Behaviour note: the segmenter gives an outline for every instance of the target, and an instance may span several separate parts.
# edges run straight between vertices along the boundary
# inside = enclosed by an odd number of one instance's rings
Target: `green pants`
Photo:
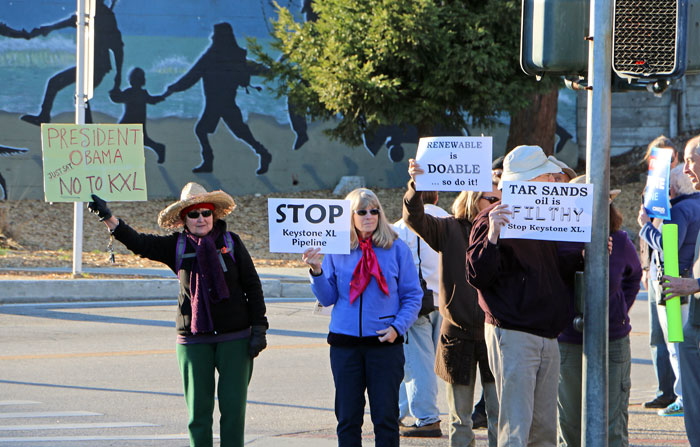
[[[631,354],[629,335],[619,339],[609,341],[608,384],[608,447],[625,447],[629,446],[628,431],[628,411],[631,383]],[[581,438],[582,382],[582,345],[565,343],[560,342],[561,364],[559,380],[558,397],[559,423],[559,447],[578,447],[582,445]]]
[[[213,447],[212,425],[215,400],[215,369],[219,374],[217,394],[219,398],[221,447],[242,447],[244,443],[245,412],[247,397],[247,388],[252,374],[253,362],[248,353],[248,338],[221,343],[177,345],[177,356],[183,381],[185,399],[188,407],[189,420],[188,427],[191,447]]]

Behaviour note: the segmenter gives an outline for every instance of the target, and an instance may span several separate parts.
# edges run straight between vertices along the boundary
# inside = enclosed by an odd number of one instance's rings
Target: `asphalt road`
[[[13,305],[0,305],[0,446],[119,446],[188,447],[186,431],[187,418],[175,356],[174,301],[140,302]],[[301,299],[289,301],[281,299],[268,301],[268,316],[270,321],[269,348],[256,360],[249,395],[245,444],[253,446],[336,446],[333,389],[326,341],[328,317],[312,315],[313,302]],[[682,417],[663,418],[638,405],[652,395],[654,379],[649,358],[646,302],[640,300],[632,311],[633,384],[630,411],[630,440],[632,446],[666,446],[687,445]],[[437,439],[402,439],[402,444],[410,446],[447,446],[447,435]],[[364,445],[372,446],[371,423],[366,414]],[[486,431],[477,430],[477,446],[486,446]],[[447,408],[441,383],[439,407],[445,413]],[[447,433],[446,414],[442,424],[443,432]]]

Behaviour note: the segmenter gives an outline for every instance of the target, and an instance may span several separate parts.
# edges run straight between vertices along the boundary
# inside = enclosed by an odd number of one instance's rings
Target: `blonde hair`
[[[452,207],[452,211],[455,218],[460,220],[465,219],[470,222],[474,222],[473,221],[480,211],[477,204],[484,194],[480,191],[461,191],[453,203]],[[492,185],[498,185],[499,178],[496,174],[492,174]]]
[[[370,207],[377,208],[379,212],[377,228],[372,235],[372,242],[374,246],[387,249],[393,245],[394,240],[398,238],[398,234],[393,229],[386,218],[382,207],[375,193],[368,189],[364,188],[359,188],[350,192],[344,199],[351,201],[351,210],[354,215],[355,210],[364,209]],[[359,240],[351,215],[351,229],[356,231],[350,231],[351,239],[350,248],[353,249],[357,248],[359,244]]]

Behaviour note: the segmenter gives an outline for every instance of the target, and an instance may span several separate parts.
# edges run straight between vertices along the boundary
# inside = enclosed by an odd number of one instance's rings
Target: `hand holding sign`
[[[495,244],[497,243],[502,227],[511,222],[509,218],[512,214],[507,204],[501,203],[493,208],[489,213],[489,228],[488,239],[490,243]]]
[[[646,211],[644,204],[642,204],[641,203],[637,221],[641,228],[642,227],[647,223],[651,223],[651,220]]]
[[[411,158],[409,161],[408,173],[411,179],[415,183],[417,174],[418,175],[422,175],[425,171],[421,168],[419,164],[415,159]]]
[[[321,268],[323,256],[320,252],[322,250],[319,248],[310,248],[305,250],[302,256],[302,261],[309,265],[313,274],[317,276],[322,273],[322,268]]]

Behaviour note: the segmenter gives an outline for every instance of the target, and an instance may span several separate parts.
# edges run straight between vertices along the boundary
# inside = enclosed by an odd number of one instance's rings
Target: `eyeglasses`
[[[500,198],[493,196],[483,196],[480,198],[487,201],[491,204],[492,204],[500,200]]]
[[[379,215],[379,209],[374,208],[376,209],[365,210],[365,209],[357,210],[353,211],[358,215],[361,216],[365,216],[369,211],[370,215],[376,216]]]
[[[187,217],[191,219],[198,219],[200,215],[206,218],[212,216],[213,212],[212,210],[206,209],[205,210],[197,211],[191,211],[187,213]]]

